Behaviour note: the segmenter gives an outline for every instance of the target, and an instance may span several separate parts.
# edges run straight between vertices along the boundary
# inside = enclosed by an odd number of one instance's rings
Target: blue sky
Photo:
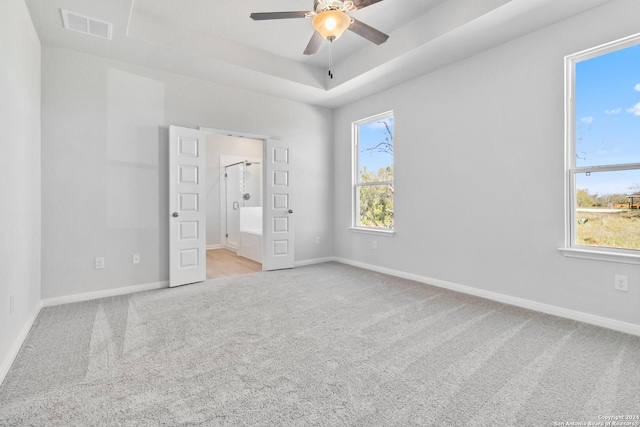
[[[631,47],[577,63],[576,68],[576,124],[577,150],[576,167],[597,165],[633,163],[640,163],[640,45]],[[578,175],[578,188],[588,188],[591,194],[630,193],[629,187],[635,184],[640,185],[640,172],[628,172],[594,173],[589,176]]]
[[[364,125],[360,125],[359,130],[359,167],[361,170],[366,166],[369,171],[376,171],[381,168],[389,166],[393,167],[393,155],[374,150],[368,150],[384,140],[387,135],[383,120],[377,120]],[[387,123],[392,133],[394,132],[394,122],[393,117],[384,119]]]

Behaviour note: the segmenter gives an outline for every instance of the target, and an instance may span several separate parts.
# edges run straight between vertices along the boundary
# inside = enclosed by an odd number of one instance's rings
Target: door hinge
[[[224,236],[228,238],[230,236],[227,234]]]

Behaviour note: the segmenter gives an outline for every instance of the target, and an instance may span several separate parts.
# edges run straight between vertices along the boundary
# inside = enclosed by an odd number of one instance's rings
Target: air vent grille
[[[74,31],[106,39],[111,40],[112,36],[112,25],[111,23],[99,20],[61,9],[62,17],[65,29]]]

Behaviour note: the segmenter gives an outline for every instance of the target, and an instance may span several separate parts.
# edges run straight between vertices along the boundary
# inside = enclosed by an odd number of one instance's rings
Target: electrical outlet
[[[141,260],[140,258],[140,254],[136,253],[134,254],[133,255],[133,264],[140,264]]]
[[[98,257],[94,259],[94,263],[95,269],[104,269],[105,267],[105,258],[103,257]]]
[[[14,295],[10,295],[10,313],[11,315],[14,311],[15,307],[15,299]]]
[[[375,239],[372,243],[372,246],[374,250],[377,250],[378,248],[378,243]]]
[[[318,245],[320,244],[320,237],[318,236],[316,236],[315,240],[315,244]]]
[[[614,289],[619,291],[623,291],[627,292],[628,290],[628,276],[619,275],[615,275],[614,278]]]

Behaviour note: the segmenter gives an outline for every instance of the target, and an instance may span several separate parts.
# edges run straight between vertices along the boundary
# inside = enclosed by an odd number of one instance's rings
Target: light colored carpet
[[[279,426],[336,425],[373,426],[433,425],[438,426],[550,426],[570,422],[599,422],[603,416],[640,414],[640,338],[335,263],[331,263],[288,270],[212,280],[205,283],[43,309],[0,390],[0,426],[275,425]]]

